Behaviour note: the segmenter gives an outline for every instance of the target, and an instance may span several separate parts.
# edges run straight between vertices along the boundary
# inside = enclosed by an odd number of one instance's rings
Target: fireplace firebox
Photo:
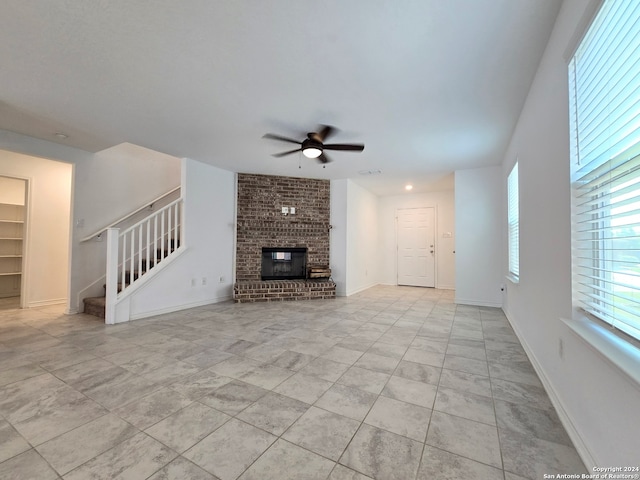
[[[290,247],[262,247],[261,280],[275,280],[306,279],[306,265],[307,249],[302,247],[288,248]]]

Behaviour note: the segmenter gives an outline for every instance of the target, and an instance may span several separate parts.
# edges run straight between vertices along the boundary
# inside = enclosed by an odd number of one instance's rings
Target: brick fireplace
[[[330,182],[326,180],[247,174],[238,174],[236,281],[234,288],[235,302],[329,298],[335,297],[335,282],[328,280],[262,280],[261,274],[263,249],[306,249],[306,265],[329,265],[330,231]]]

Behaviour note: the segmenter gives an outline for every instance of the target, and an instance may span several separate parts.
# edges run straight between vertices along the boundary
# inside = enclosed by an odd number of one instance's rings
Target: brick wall
[[[307,263],[329,265],[330,185],[329,180],[321,180],[247,174],[238,174],[237,239],[236,264],[236,281],[255,281],[260,279],[262,247],[307,247]],[[297,212],[293,215],[282,215],[282,207],[294,207]]]

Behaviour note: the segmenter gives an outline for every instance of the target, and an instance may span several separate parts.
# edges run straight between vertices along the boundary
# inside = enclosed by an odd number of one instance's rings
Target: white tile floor
[[[461,479],[541,479],[544,473],[587,473],[537,377],[501,310],[453,305],[453,292],[418,288],[378,286],[346,299],[265,304],[217,304],[115,326],[105,326],[97,318],[83,315],[65,316],[60,307],[0,310],[0,479],[177,479],[264,480]]]

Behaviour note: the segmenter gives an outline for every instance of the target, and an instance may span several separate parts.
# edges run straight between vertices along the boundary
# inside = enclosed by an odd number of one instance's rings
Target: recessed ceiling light
[[[413,186],[411,184],[407,184],[405,187],[405,190],[409,191],[413,189]]]
[[[378,169],[373,169],[371,170],[362,170],[358,172],[361,175],[375,175],[383,173]]]
[[[57,132],[53,135],[56,137],[60,139],[67,139],[68,137],[69,136],[65,134],[60,132]]]

